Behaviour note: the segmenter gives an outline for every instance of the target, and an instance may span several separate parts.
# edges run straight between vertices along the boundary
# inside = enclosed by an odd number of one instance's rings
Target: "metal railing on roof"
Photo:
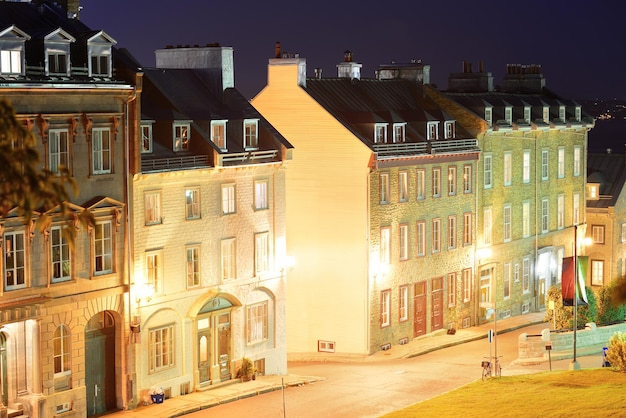
[[[183,169],[198,168],[202,168],[209,167],[208,158],[205,154],[200,156],[189,156],[165,158],[158,159],[142,160],[141,167],[142,172],[159,171],[167,171]]]
[[[412,143],[374,144],[374,150],[378,156],[383,158],[398,155],[409,155],[426,154],[441,153],[458,152],[477,149],[477,139],[447,139],[449,140],[430,141],[426,142]]]

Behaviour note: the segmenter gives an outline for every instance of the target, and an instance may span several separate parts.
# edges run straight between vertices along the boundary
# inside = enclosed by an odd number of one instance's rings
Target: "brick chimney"
[[[353,56],[351,51],[347,50],[344,53],[344,61],[337,65],[338,73],[338,77],[341,78],[360,79],[360,72],[363,65],[359,63],[353,62]]]
[[[68,18],[72,18],[79,19],[79,14],[82,7],[80,7],[80,0],[57,0],[56,3],[62,8],[66,11]]]
[[[545,85],[545,80],[541,71],[541,66],[533,64],[528,65],[514,64],[508,64],[506,68],[506,73],[503,83],[502,90],[506,92],[525,93],[541,93]]]
[[[479,61],[478,72],[473,72],[471,63],[463,61],[463,71],[460,73],[453,73],[448,76],[448,91],[457,92],[490,92],[494,90],[492,72],[483,72],[483,65],[482,61]]]

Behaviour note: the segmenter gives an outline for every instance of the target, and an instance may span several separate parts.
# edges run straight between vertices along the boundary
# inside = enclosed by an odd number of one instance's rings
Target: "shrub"
[[[598,325],[609,325],[624,321],[626,317],[626,305],[618,301],[616,294],[618,293],[616,285],[602,287],[598,293],[598,308],[597,321]]]
[[[610,363],[612,368],[618,369],[621,373],[626,373],[626,334],[619,332],[615,332],[610,340],[606,356],[606,360]]]
[[[553,310],[547,309],[544,320],[550,323],[555,323],[555,329],[573,329],[573,307],[569,306],[563,306],[561,286],[553,286],[548,290],[547,301],[554,301],[555,309]],[[597,314],[597,305],[595,296],[593,292],[590,288],[586,288],[588,305],[584,305],[578,306],[577,325],[577,329],[582,329],[587,322],[595,322]],[[555,315],[556,321],[553,320]]]
[[[595,294],[591,288],[585,287],[588,301],[588,305],[578,306],[578,315],[577,320],[578,328],[584,328],[585,323],[593,322],[597,322],[597,302]],[[573,325],[573,318],[571,326]]]

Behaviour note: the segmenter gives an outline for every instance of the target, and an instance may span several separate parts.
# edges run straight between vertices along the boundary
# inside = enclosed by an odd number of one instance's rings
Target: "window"
[[[64,376],[71,374],[71,336],[68,327],[63,324],[56,328],[53,339],[53,358],[55,379]]]
[[[380,204],[387,204],[390,202],[389,189],[389,173],[381,173],[380,176]]]
[[[492,188],[492,158],[491,154],[487,154],[485,155],[484,156],[484,189],[488,189]]]
[[[394,123],[393,128],[393,141],[394,143],[398,143],[405,142],[406,123]]]
[[[425,197],[425,170],[421,169],[418,169],[416,173],[416,187],[417,193],[416,193],[418,201],[419,200],[423,200]]]
[[[530,260],[529,258],[525,258],[523,259],[522,268],[522,285],[523,293],[526,293],[525,294],[530,292]]]
[[[526,201],[524,201],[522,205],[522,229],[523,237],[525,238],[530,236],[530,202]]]
[[[60,167],[63,166],[69,169],[69,152],[68,129],[50,129],[49,132],[48,142],[49,152],[49,168],[53,173],[60,174]]]
[[[265,301],[248,306],[246,310],[246,342],[248,345],[258,343],[268,339],[268,301]]]
[[[511,264],[509,263],[503,263],[503,298],[506,299],[510,298],[511,294]]]
[[[546,124],[550,122],[549,111],[549,106],[544,106],[543,108],[543,112],[542,117],[545,124],[546,122]]]
[[[110,132],[108,128],[93,128],[92,133],[92,150],[93,170],[93,174],[102,174],[111,173],[111,143]]]
[[[512,181],[512,156],[511,152],[505,152],[504,154],[503,169],[503,181],[505,186],[510,186]]]
[[[25,234],[23,231],[5,232],[4,239],[4,266],[5,290],[13,290],[26,287],[26,247]]]
[[[488,128],[492,126],[493,122],[492,113],[492,107],[488,106],[486,106],[485,109],[485,118],[486,124]]]
[[[575,120],[577,121],[581,121],[582,108],[580,106],[576,106],[578,107],[575,107]]]
[[[227,120],[212,120],[211,123],[211,139],[214,144],[222,150],[227,150],[226,137],[226,126]]]
[[[173,150],[176,152],[182,151],[186,151],[189,149],[190,131],[190,123],[173,123]]]
[[[549,176],[549,150],[542,150],[541,171],[542,175],[542,179],[543,181],[548,180]]]
[[[473,244],[472,243],[472,214],[470,213],[464,213],[463,218],[463,244],[464,246]]]
[[[456,184],[457,178],[456,180],[457,175],[456,166],[451,166],[449,167],[448,168],[448,194],[451,195],[455,195],[456,193]]]
[[[146,284],[153,288],[154,293],[161,293],[163,290],[163,256],[161,251],[157,251],[153,252],[146,253]]]
[[[51,260],[51,274],[52,272],[51,282],[54,283],[66,281],[71,278],[71,269],[70,250],[69,243],[63,235],[63,227],[55,226],[50,229],[50,246],[51,252],[50,256]]]
[[[400,260],[407,260],[409,252],[408,246],[409,232],[408,225],[404,224],[399,226],[400,248]]]
[[[581,147],[579,146],[575,146],[574,149],[574,154],[573,171],[573,175],[577,177],[580,176],[581,170]]]
[[[531,121],[531,107],[529,106],[524,106],[524,111],[523,109],[524,115],[524,120],[526,123],[530,123]]]
[[[515,282],[519,282],[520,280],[520,265],[519,263],[515,263],[514,268],[514,280]]]
[[[562,106],[559,106],[559,118],[561,122],[565,122],[566,120],[566,109],[564,105],[560,105]]]
[[[223,215],[235,213],[236,209],[235,188],[235,184],[225,184],[221,186],[221,190],[222,212]]]
[[[599,197],[599,185],[597,184],[589,184],[588,182],[587,186],[588,192],[588,200],[597,200]]]
[[[384,227],[380,229],[380,249],[379,247],[380,255],[380,262],[384,264],[389,264],[391,260],[390,255],[390,234],[391,232],[390,227]]]
[[[557,228],[559,229],[563,229],[564,227],[565,221],[564,216],[565,218],[565,199],[564,195],[559,195],[557,198]]]
[[[439,219],[433,219],[432,222],[432,253],[436,253],[440,252],[441,248],[441,220]]]
[[[470,165],[465,165],[464,167],[463,182],[463,192],[467,194],[472,192],[472,166]]]
[[[430,140],[439,140],[438,129],[439,122],[427,122],[427,139]]]
[[[448,277],[448,307],[454,307],[456,303],[456,273],[449,273],[447,279]]]
[[[113,272],[113,260],[112,225],[111,221],[96,222],[93,233],[94,235],[94,272],[96,275],[109,273]]]
[[[91,76],[96,76],[111,77],[110,67],[111,69],[110,62],[110,54],[102,54],[100,55],[91,55],[90,64]]]
[[[408,172],[406,171],[401,171],[398,173],[399,195],[399,201],[402,202],[407,202],[408,200]]]
[[[408,295],[409,291],[407,284],[399,287],[399,322],[403,322],[408,320],[408,303],[409,299]]]
[[[3,74],[22,74],[22,49],[8,50],[2,49],[4,50],[0,50],[0,72]]]
[[[444,122],[444,131],[445,139],[451,139],[455,138],[455,122],[453,121],[448,121]]]
[[[441,169],[439,168],[433,168],[432,173],[432,185],[433,197],[440,197],[441,193]]]
[[[255,194],[255,201],[254,199],[255,210],[263,210],[269,208],[268,197],[268,180],[258,180],[254,182]]]
[[[466,303],[471,301],[471,290],[472,288],[471,283],[472,273],[471,269],[465,269],[462,271],[463,283],[463,302]]]
[[[190,246],[186,248],[186,267],[187,283],[187,287],[190,288],[200,285],[200,250],[199,246]]]
[[[376,144],[380,144],[387,143],[387,130],[388,124],[384,123],[376,123],[374,129],[374,143]]]
[[[604,225],[592,225],[592,240],[594,244],[604,244],[605,240],[605,229]]]
[[[480,302],[492,302],[491,291],[491,287],[492,269],[484,269],[486,270],[481,270],[480,275]]]
[[[227,239],[223,239],[221,242],[221,260],[222,280],[236,279],[236,242],[235,238],[231,238]]]
[[[152,132],[152,124],[146,124],[142,123],[140,127],[141,134],[142,138],[142,148],[141,153],[152,153],[152,139],[153,141]]]
[[[512,220],[511,221],[512,213],[512,209],[510,205],[505,205],[503,209],[503,238],[504,242],[510,242],[512,238],[511,224]]]
[[[508,125],[512,125],[512,107],[510,106],[506,106],[504,110],[504,116],[505,120]]]
[[[456,248],[456,216],[449,216],[448,219],[448,249],[452,249]]]
[[[150,225],[159,224],[162,222],[161,213],[161,195],[160,191],[150,191],[144,193],[145,213],[145,225]]]
[[[200,219],[201,215],[200,198],[200,188],[191,188],[185,190],[186,216],[186,220],[196,219]]]
[[[426,225],[424,221],[420,221],[418,222],[417,223],[417,256],[424,256],[426,251],[425,249],[426,245]]]
[[[255,272],[257,276],[261,273],[265,272],[269,270],[269,232],[264,232],[255,234]]]
[[[174,344],[174,326],[172,325],[149,330],[149,371],[152,373],[160,371],[171,367],[175,365]]]
[[[244,120],[244,149],[258,149],[258,119],[254,119],[250,120]]]
[[[69,75],[69,69],[67,63],[68,61],[66,52],[57,50],[47,49],[48,75],[61,75],[65,76]]]
[[[390,290],[385,290],[381,292],[380,309],[380,320],[381,328],[386,327],[390,325],[390,304],[391,300]]]
[[[541,232],[546,234],[549,230],[549,203],[548,199],[542,199],[541,206],[542,204],[541,214],[542,218],[541,219]]]
[[[531,166],[530,157],[531,159],[531,154],[530,150],[524,150],[523,153],[523,183],[528,184],[526,183],[530,183]]]
[[[591,274],[592,272],[591,283],[592,285],[601,286],[603,285],[603,272],[604,262],[601,260],[591,260]]]
[[[580,194],[576,193],[573,196],[573,224],[577,226],[580,222]]]
[[[483,224],[483,240],[485,245],[492,245],[492,211],[489,207],[484,209]]]
[[[558,148],[557,157],[558,161],[557,162],[557,177],[560,178],[564,178],[565,176],[565,150],[562,146]]]

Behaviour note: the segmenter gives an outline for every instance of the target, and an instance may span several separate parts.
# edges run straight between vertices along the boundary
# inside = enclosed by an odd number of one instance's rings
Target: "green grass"
[[[493,378],[485,382],[477,381],[445,394],[386,415],[385,418],[431,417],[542,417],[540,418],[581,416],[590,417],[626,417],[626,373],[622,373],[606,368],[568,371],[545,372],[527,375]]]

